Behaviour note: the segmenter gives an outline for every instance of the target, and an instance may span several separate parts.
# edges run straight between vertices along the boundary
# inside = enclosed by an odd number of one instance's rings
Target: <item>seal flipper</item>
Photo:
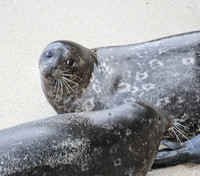
[[[186,162],[188,162],[190,158],[190,153],[184,148],[181,149],[168,151],[167,150],[158,152],[154,161],[154,163],[152,167],[153,168],[158,168],[170,166],[180,164]]]
[[[196,136],[189,141],[184,142],[183,144],[183,148],[182,148],[176,150],[172,150],[166,149],[158,152],[153,164],[152,168],[157,168],[164,167],[172,165],[175,165],[187,162],[192,162],[198,164],[200,164],[200,134]],[[169,145],[169,147],[172,147],[173,142],[170,142],[166,145]]]

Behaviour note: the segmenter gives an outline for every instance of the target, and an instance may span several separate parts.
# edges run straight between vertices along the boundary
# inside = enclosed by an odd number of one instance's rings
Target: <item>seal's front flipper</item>
[[[186,148],[180,148],[182,149],[167,151],[162,151],[158,152],[153,164],[152,168],[157,168],[169,166],[180,164],[186,162],[188,162],[190,157],[190,153],[186,150],[184,149]]]
[[[173,150],[179,149],[183,147],[183,144],[175,142],[172,142],[167,140],[163,140],[162,142],[161,140],[161,143],[170,149]]]

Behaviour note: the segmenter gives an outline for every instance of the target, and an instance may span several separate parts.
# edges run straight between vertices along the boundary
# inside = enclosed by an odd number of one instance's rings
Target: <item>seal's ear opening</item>
[[[72,53],[78,50],[74,47],[72,45],[70,49],[70,50]]]

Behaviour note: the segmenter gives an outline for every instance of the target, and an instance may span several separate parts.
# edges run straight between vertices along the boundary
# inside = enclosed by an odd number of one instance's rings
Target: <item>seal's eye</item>
[[[72,66],[74,64],[74,60],[75,59],[71,58],[67,60],[67,65]]]
[[[50,58],[54,55],[53,54],[51,51],[47,51],[46,54],[47,57]]]

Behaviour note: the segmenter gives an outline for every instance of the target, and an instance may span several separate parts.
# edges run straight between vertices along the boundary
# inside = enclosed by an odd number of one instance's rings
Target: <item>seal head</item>
[[[94,69],[94,64],[98,65],[97,60],[95,53],[95,50],[91,50],[84,47],[80,45],[70,41],[56,41],[49,44],[44,50],[40,57],[39,62],[40,73],[42,81],[42,87],[45,95],[50,104],[53,106],[57,103],[62,103],[62,100],[69,101],[76,97],[80,96],[84,90],[88,85]],[[60,113],[59,111],[56,112]]]

